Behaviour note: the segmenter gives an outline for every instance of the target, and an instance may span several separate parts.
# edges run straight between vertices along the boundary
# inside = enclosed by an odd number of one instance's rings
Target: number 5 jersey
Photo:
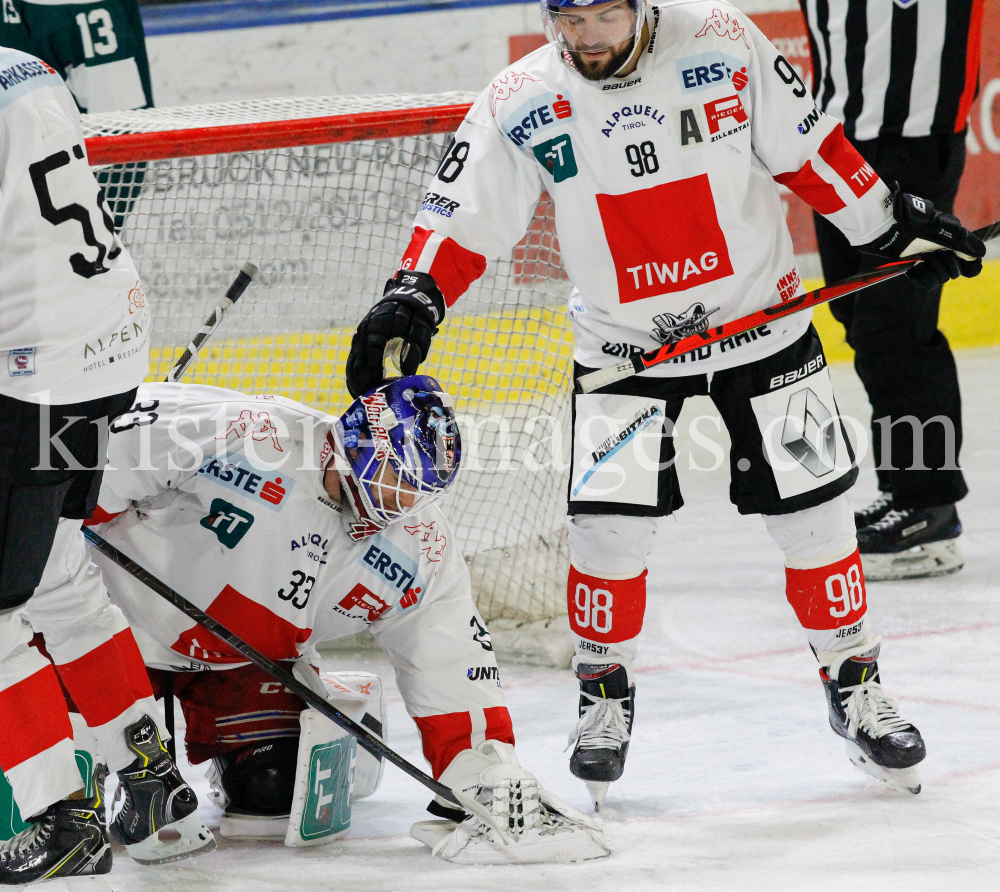
[[[124,392],[140,383],[147,373],[150,313],[135,265],[116,234],[104,196],[90,168],[76,104],[59,75],[51,67],[33,56],[0,47],[0,326],[0,393],[26,402],[64,404]]]

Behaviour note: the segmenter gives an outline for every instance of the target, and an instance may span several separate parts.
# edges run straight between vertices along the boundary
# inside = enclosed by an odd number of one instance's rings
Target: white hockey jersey
[[[395,665],[399,690],[427,740],[428,723],[456,713],[466,741],[472,728],[482,734],[510,725],[489,636],[472,599],[468,570],[442,512],[434,505],[373,535],[352,539],[349,520],[324,489],[322,469],[330,457],[331,416],[278,396],[255,396],[198,385],[152,384],[141,387],[135,409],[114,421],[96,519],[117,515],[96,528],[105,539],[271,659],[311,658],[315,644],[370,629]],[[125,611],[148,666],[175,671],[219,670],[248,664],[244,657],[96,552],[112,601]]]
[[[148,372],[150,313],[135,265],[116,234],[105,202],[99,200],[99,187],[89,167],[78,108],[60,76],[44,62],[24,53],[0,47],[0,326],[0,393],[26,402],[74,403],[126,391],[140,383]]]
[[[415,221],[415,232],[400,267],[431,273],[451,305],[485,269],[487,259],[506,255],[525,233],[543,188],[553,197],[561,257],[575,289],[570,304],[578,363],[601,368],[630,353],[649,350],[803,293],[776,180],[791,189],[842,230],[853,244],[865,244],[892,225],[888,189],[845,139],[840,124],[819,112],[795,71],[747,17],[722,0],[678,0],[648,10],[649,42],[633,75],[596,82],[585,81],[548,44],[505,69],[476,100],[435,174]],[[650,370],[647,375],[683,375],[740,365],[782,349],[806,329],[811,315],[803,312]]]

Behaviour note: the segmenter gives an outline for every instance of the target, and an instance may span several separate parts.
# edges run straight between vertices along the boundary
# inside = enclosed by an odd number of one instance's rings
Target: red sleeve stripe
[[[448,307],[452,306],[485,271],[487,263],[485,257],[464,248],[453,240],[421,227],[415,227],[413,237],[405,252],[399,268],[429,273],[440,289]]]
[[[860,155],[845,137],[842,125],[838,123],[835,128],[824,140],[819,149],[818,154],[841,178],[849,186],[856,197],[862,198],[879,179],[874,170]]]
[[[799,171],[780,174],[774,177],[775,181],[787,187],[795,194],[822,215],[830,215],[846,207],[845,203],[837,193],[834,187],[821,178],[813,169],[809,161]]]
[[[71,739],[73,734],[62,691],[52,665],[47,666],[0,692],[0,754],[0,766],[4,771],[8,771],[25,761],[47,750],[64,739]]]
[[[433,777],[438,778],[459,752],[472,748],[473,721],[469,712],[457,712],[437,716],[413,717],[421,735],[424,755],[431,766]],[[511,721],[507,707],[484,708],[486,724],[485,739],[491,739],[514,745],[514,739]]]
[[[984,5],[982,0],[972,0],[967,48],[966,53],[966,67],[965,86],[960,100],[954,129],[954,133],[960,133],[966,127],[969,111],[974,100],[978,84],[981,47],[981,37]]]
[[[84,525],[91,526],[105,523],[118,516],[121,512],[115,512],[111,513],[106,511],[98,505],[94,510],[91,516],[84,521]]]

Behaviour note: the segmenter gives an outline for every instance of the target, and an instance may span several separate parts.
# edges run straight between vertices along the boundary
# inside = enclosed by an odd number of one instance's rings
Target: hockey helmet
[[[343,484],[342,495],[359,521],[352,526],[352,537],[360,538],[375,532],[404,517],[413,515],[449,490],[455,482],[461,457],[461,440],[451,398],[433,377],[418,375],[394,379],[363,394],[351,405],[335,426],[335,437],[342,460],[337,464]]]
[[[630,39],[632,43],[627,59],[631,57],[640,39],[645,19],[645,0],[597,0],[539,0],[544,32],[548,41],[556,47],[565,60],[566,55],[583,51],[596,51],[610,49]]]

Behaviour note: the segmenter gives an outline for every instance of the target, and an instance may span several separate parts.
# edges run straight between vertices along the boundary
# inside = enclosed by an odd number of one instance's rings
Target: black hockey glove
[[[936,210],[932,202],[902,192],[896,184],[893,199],[894,225],[885,233],[866,245],[859,246],[859,250],[890,260],[908,259],[919,255],[921,261],[905,274],[919,287],[929,290],[939,287],[949,280],[962,276],[972,278],[982,272],[982,259],[986,252],[985,244],[971,232],[962,226],[956,217]]]
[[[429,353],[432,338],[445,315],[444,297],[431,276],[425,273],[402,270],[386,283],[383,298],[375,304],[359,324],[353,337],[346,367],[346,384],[353,398],[379,385],[384,379],[383,364],[387,345],[395,338],[403,339],[404,344],[401,354],[401,370],[404,375],[413,375]]]

